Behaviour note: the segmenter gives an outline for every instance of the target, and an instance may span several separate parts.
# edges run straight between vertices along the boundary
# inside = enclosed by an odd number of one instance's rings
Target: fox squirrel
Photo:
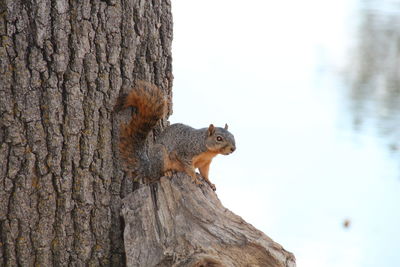
[[[118,99],[114,110],[118,111],[130,107],[134,107],[136,111],[129,123],[121,125],[120,140],[120,151],[128,166],[134,174],[150,181],[157,179],[163,175],[171,176],[173,171],[182,171],[192,177],[192,181],[198,184],[202,184],[199,180],[200,176],[208,183],[213,190],[216,190],[215,185],[210,182],[208,175],[211,162],[214,157],[219,154],[227,155],[231,153],[236,149],[234,137],[228,130],[227,124],[224,128],[216,127],[212,124],[207,128],[197,129],[179,123],[170,125],[163,130],[156,138],[154,142],[148,138],[149,133],[155,128],[159,120],[164,117],[166,108],[166,100],[162,91],[154,85],[148,82],[140,81],[134,89],[129,92],[129,94],[121,95]],[[196,173],[195,168],[200,170],[200,175]]]

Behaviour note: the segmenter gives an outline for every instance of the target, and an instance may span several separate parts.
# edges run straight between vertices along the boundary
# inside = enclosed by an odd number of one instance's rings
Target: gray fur
[[[209,145],[214,145],[213,141],[214,142],[209,134],[208,128],[195,129],[191,127],[180,123],[176,123],[178,124],[173,124],[166,128],[157,139],[156,142],[163,145],[167,148],[168,152],[176,152],[178,156],[181,160],[189,161],[195,156],[207,151]],[[235,148],[235,143],[234,136],[228,131],[223,128],[219,127],[214,127],[215,132],[211,135],[216,136],[220,136],[224,138],[224,145]]]

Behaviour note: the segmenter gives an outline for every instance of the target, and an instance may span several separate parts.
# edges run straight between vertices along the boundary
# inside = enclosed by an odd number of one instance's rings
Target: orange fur
[[[215,185],[210,182],[209,177],[209,170],[212,159],[218,154],[228,155],[235,150],[235,143],[233,135],[227,131],[227,124],[225,128],[215,127],[212,123],[208,128],[198,129],[179,123],[171,125],[165,128],[163,132],[158,136],[156,141],[148,140],[149,133],[154,129],[159,121],[165,116],[167,104],[163,91],[151,83],[139,81],[136,87],[127,94],[119,96],[114,110],[118,111],[130,107],[135,107],[132,117],[128,123],[121,125],[119,148],[122,156],[125,160],[127,167],[133,175],[141,179],[151,181],[157,179],[163,175],[171,176],[173,171],[182,171],[189,175],[196,184],[201,184],[201,176],[215,191]],[[200,175],[195,172],[196,168],[199,169]]]
[[[194,157],[192,161],[194,166],[194,168],[198,168],[200,172],[201,175],[210,186],[214,189],[215,185],[211,183],[208,177],[209,177],[209,170],[212,159],[217,155],[218,155],[218,152],[208,151],[203,153],[202,153]]]
[[[139,164],[137,158],[133,154],[144,145],[149,132],[155,127],[158,121],[164,117],[167,105],[163,92],[159,88],[152,84],[144,81],[138,81],[135,90],[130,90],[129,94],[121,95],[117,100],[115,110],[117,111],[131,107],[136,107],[136,114],[133,115],[129,123],[121,125],[119,146],[121,155],[127,162],[127,164],[130,168],[135,167]]]

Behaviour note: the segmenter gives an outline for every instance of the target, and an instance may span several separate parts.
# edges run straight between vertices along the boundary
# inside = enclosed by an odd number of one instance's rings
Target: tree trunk
[[[117,145],[120,118],[115,119],[112,110],[120,90],[129,90],[137,78],[151,81],[170,94],[172,83],[171,60],[172,22],[170,1],[94,0],[73,1],[63,0],[0,0],[0,115],[0,266],[125,266],[123,231],[120,216],[121,197],[134,190],[133,183],[125,179],[118,160]]]
[[[213,261],[233,267],[235,255],[249,255],[249,262],[255,266],[260,262],[251,259],[266,259],[264,266],[293,266],[292,256],[271,240],[222,207],[214,193],[204,188],[194,188],[184,175],[150,185],[138,185],[126,176],[119,159],[118,144],[119,127],[122,121],[127,122],[130,116],[129,111],[115,116],[113,108],[120,91],[128,91],[138,79],[150,81],[160,87],[171,97],[172,80],[171,59],[172,24],[170,0],[84,0],[80,1],[60,0],[0,0],[0,225],[0,266],[150,266],[154,263],[160,266],[191,266],[207,255],[210,265]],[[209,233],[206,242],[195,235]],[[140,236],[132,244],[132,231]],[[147,230],[138,233],[138,225]],[[156,255],[155,261],[145,260]],[[201,217],[189,217],[202,213]],[[179,211],[182,207],[190,212]],[[205,252],[200,255],[197,248]],[[190,228],[198,231],[189,233]]]

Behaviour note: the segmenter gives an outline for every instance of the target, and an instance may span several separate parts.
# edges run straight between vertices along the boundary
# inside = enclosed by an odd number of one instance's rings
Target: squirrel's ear
[[[227,130],[228,130],[228,124],[225,124],[225,125],[224,129]]]
[[[210,136],[214,134],[215,132],[215,128],[213,124],[210,124],[209,128],[208,129],[208,135]]]

